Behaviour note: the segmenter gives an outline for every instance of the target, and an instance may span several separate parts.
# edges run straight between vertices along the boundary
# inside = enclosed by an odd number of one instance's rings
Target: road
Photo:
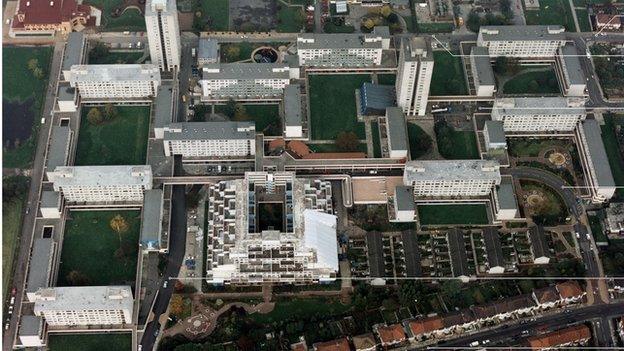
[[[30,188],[28,194],[26,207],[31,209],[29,214],[25,215],[23,219],[17,259],[14,265],[14,272],[12,282],[12,286],[17,287],[17,292],[15,298],[14,312],[11,318],[9,330],[5,331],[3,337],[3,350],[11,350],[17,330],[22,307],[21,303],[24,298],[26,271],[30,253],[34,232],[35,219],[37,215],[38,203],[42,184],[45,159],[45,153],[53,122],[52,113],[55,101],[55,97],[62,59],[65,42],[57,42],[54,49],[50,71],[49,82],[46,94],[41,117],[46,119],[46,123],[40,126],[36,150],[35,152],[31,174]],[[35,118],[34,123],[38,123],[39,119]]]
[[[489,340],[494,344],[512,345],[517,344],[522,337],[522,332],[525,330],[529,331],[529,335],[533,334],[539,328],[557,329],[562,328],[569,324],[574,324],[595,318],[604,317],[613,318],[624,315],[624,300],[617,303],[593,305],[571,309],[569,313],[559,313],[538,317],[533,321],[528,321],[522,324],[517,324],[506,326],[501,326],[497,328],[484,331],[465,336],[438,344],[439,348],[450,347],[450,346],[457,347],[466,346],[475,341]]]

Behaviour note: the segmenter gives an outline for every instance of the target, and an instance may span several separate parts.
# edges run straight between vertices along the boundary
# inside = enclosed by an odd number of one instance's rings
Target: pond
[[[9,149],[14,149],[30,138],[32,132],[35,113],[33,112],[34,99],[31,97],[22,103],[9,101],[3,98],[3,147]]]

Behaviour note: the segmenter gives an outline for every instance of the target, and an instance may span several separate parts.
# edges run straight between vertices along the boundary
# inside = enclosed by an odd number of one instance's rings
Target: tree
[[[37,68],[39,67],[39,63],[38,59],[34,58],[32,58],[28,61],[27,65],[29,70],[33,71]]]
[[[507,73],[508,65],[508,61],[507,57],[503,56],[500,56],[496,58],[496,60],[493,69],[497,74],[503,75]]]
[[[388,18],[388,15],[389,17],[391,13],[392,15],[392,10],[389,5],[385,5],[381,8],[380,13],[384,18]]]
[[[170,312],[172,314],[178,317],[183,314],[184,308],[184,301],[181,295],[175,294],[171,297],[171,298],[169,306]]]
[[[104,58],[109,54],[109,50],[107,46],[103,43],[101,42],[97,42],[92,48],[89,53],[89,60],[92,61],[98,61],[103,58]]]
[[[357,136],[354,132],[340,132],[335,139],[335,143],[338,150],[342,152],[353,152],[358,150],[359,144],[359,140]]]
[[[103,118],[102,114],[98,108],[94,107],[89,110],[89,111],[87,115],[87,119],[91,124],[96,125],[100,124],[103,122]]]
[[[469,13],[466,23],[467,28],[472,31],[476,33],[478,32],[481,25],[481,20],[480,15],[473,11]]]
[[[117,117],[118,115],[118,111],[116,106],[110,103],[107,103],[103,108],[103,118],[108,121],[113,119]]]
[[[457,301],[461,299],[461,281],[458,279],[454,279],[452,280],[448,280],[444,281],[441,285],[441,293],[446,296],[448,301]]]
[[[109,224],[112,230],[116,232],[118,234],[120,243],[121,245],[121,235],[129,230],[129,225],[124,217],[119,214],[117,214],[110,220]]]
[[[233,99],[229,99],[225,105],[223,111],[223,112],[228,118],[232,119],[234,116],[236,111],[237,105],[237,104]]]
[[[398,295],[399,301],[402,305],[407,306],[415,305],[418,301],[422,301],[426,295],[426,289],[427,289],[423,283],[418,281],[402,281],[399,286]]]
[[[19,198],[27,193],[29,185],[29,178],[21,175],[14,176],[4,176],[2,181],[3,193],[3,202],[7,202],[12,201]]]
[[[77,270],[71,270],[66,277],[67,282],[72,286],[85,286],[89,285],[90,281],[89,277],[87,276],[83,273]]]
[[[247,116],[246,109],[244,106],[244,105],[236,103],[234,111],[235,110],[234,114],[233,119],[237,121],[243,121],[247,119]]]
[[[374,20],[371,18],[365,18],[367,19],[363,20],[361,25],[367,30],[371,30],[374,28],[375,24]]]
[[[240,47],[236,45],[230,45],[226,47],[225,52],[225,56],[228,61],[238,61],[240,58]]]

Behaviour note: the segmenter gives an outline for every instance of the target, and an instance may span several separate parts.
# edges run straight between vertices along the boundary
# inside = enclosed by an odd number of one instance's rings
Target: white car
[[[168,285],[168,281],[164,281],[163,286],[163,288],[167,288]]]

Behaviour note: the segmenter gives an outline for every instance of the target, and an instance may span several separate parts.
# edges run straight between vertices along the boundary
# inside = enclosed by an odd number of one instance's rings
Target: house
[[[587,343],[591,337],[591,333],[588,327],[584,325],[578,325],[562,329],[530,338],[527,341],[532,350],[546,350],[559,349],[565,347],[579,345],[583,345]]]
[[[574,281],[567,281],[565,282],[556,284],[556,288],[559,293],[561,299],[564,304],[568,304],[575,303],[582,301],[586,293],[580,286],[578,282]]]
[[[394,324],[389,326],[383,325],[375,325],[373,328],[377,334],[380,341],[382,347],[386,347],[399,345],[405,342],[407,339],[405,332],[401,324]]]
[[[352,340],[355,351],[376,351],[378,343],[373,334],[371,333],[365,333],[367,334],[358,335],[353,337]]]
[[[555,307],[562,302],[558,291],[555,286],[549,286],[544,288],[533,290],[532,296],[534,300],[541,309],[547,309]]]
[[[421,319],[411,320],[404,323],[408,333],[410,341],[427,339],[432,337],[437,332],[444,329],[444,323],[442,318],[438,316],[434,316]]]
[[[313,343],[313,351],[349,351],[351,350],[348,339],[346,337],[340,339],[324,342]]]

